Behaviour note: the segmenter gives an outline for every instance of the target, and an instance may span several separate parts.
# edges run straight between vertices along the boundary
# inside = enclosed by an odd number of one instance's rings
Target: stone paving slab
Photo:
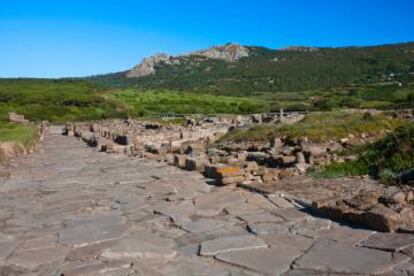
[[[233,264],[267,275],[280,275],[285,272],[289,270],[291,264],[302,252],[293,248],[269,248],[267,249],[255,249],[251,250],[235,251],[231,252],[221,253],[214,257],[219,260]]]
[[[279,223],[284,222],[283,218],[273,215],[269,213],[263,213],[259,214],[248,214],[240,215],[237,217],[244,221],[248,224],[263,223]]]
[[[200,246],[200,250],[199,254],[203,256],[213,256],[222,253],[226,252],[243,250],[254,249],[266,248],[269,246],[262,240],[252,235],[245,235],[241,236],[235,236],[223,238],[216,239],[203,242]]]
[[[212,233],[228,228],[226,229],[231,229],[234,224],[226,221],[215,219],[210,219],[203,218],[193,221],[185,221],[180,224],[180,227],[184,230],[193,233]]]
[[[148,261],[159,261],[164,262],[172,260],[177,254],[177,252],[173,250],[151,243],[136,239],[131,238],[127,238],[120,241],[114,245],[106,249],[100,254],[100,258],[107,260],[132,260],[136,259]]]
[[[37,153],[13,161],[8,169],[11,178],[0,180],[0,275],[106,275],[300,275],[365,274],[408,275],[414,270],[413,259],[414,255],[413,234],[395,234],[386,235],[342,225],[336,222],[314,217],[305,210],[298,210],[284,198],[285,192],[275,190],[272,195],[265,196],[236,187],[216,187],[208,185],[205,178],[199,173],[185,171],[160,163],[122,155],[101,153],[70,137],[48,134]]]
[[[85,217],[69,221],[64,229],[59,232],[59,243],[75,246],[82,246],[91,243],[120,238],[125,231],[124,220],[119,214],[111,214],[109,215],[100,215],[89,217]]]
[[[155,213],[156,213],[170,217],[175,223],[185,221],[190,221],[190,217],[196,214],[196,210],[192,201],[188,200],[184,201],[182,201],[177,204],[170,202],[165,201],[161,201],[155,204],[153,208]]]
[[[0,260],[2,260],[8,257],[13,251],[16,248],[17,244],[15,241],[6,241],[4,242],[0,242]]]
[[[369,236],[370,237],[359,244],[364,247],[372,248],[377,249],[394,252],[400,252],[409,247],[414,245],[414,235],[409,234],[387,233],[376,233]]]
[[[409,257],[405,255],[397,253],[392,253],[365,248],[352,247],[348,245],[335,242],[331,240],[319,240],[303,255],[294,262],[293,267],[299,269],[316,271],[324,273],[335,273],[358,274],[371,274],[376,275],[392,271],[396,266],[409,260]]]
[[[32,269],[45,264],[49,264],[64,259],[68,251],[68,248],[62,247],[51,247],[49,248],[45,248],[34,250],[22,251],[12,255],[7,261],[7,262],[20,267]]]
[[[263,235],[259,235],[257,236],[261,239],[272,248],[293,248],[303,252],[305,251],[313,244],[314,240],[309,238],[297,235],[289,234],[265,234]]]

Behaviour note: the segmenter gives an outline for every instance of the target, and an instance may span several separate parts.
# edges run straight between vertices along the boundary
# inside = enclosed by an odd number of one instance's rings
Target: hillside
[[[0,123],[8,120],[7,119],[8,112],[16,112],[23,115],[31,121],[37,121],[46,120],[54,122],[63,122],[73,120],[88,120],[121,117],[126,116],[122,109],[114,102],[104,97],[103,92],[97,88],[94,84],[80,80],[34,79],[0,79]]]
[[[69,120],[86,120],[132,116],[145,116],[157,113],[238,113],[255,113],[277,111],[281,108],[288,110],[330,110],[338,108],[377,108],[382,109],[393,108],[414,107],[414,43],[408,43],[373,47],[327,48],[292,47],[278,50],[229,44],[174,57],[162,54],[147,58],[130,70],[113,74],[90,77],[85,79],[0,79],[0,121],[6,121],[7,113],[13,111],[23,115],[34,121],[45,120],[62,122]]]
[[[276,50],[260,47],[250,47],[231,44],[215,47],[185,55],[173,57],[163,54],[147,58],[131,70],[112,74],[91,77],[90,79],[100,84],[111,87],[137,87],[143,89],[164,89],[188,91],[197,91],[236,95],[269,92],[292,92],[334,88],[339,87],[394,84],[401,86],[411,85],[414,80],[414,43],[399,44],[365,47],[323,48],[297,47]]]

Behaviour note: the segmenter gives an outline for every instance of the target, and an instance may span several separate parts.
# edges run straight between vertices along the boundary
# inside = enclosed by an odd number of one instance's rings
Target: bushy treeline
[[[86,120],[125,116],[125,115],[114,102],[106,99],[96,85],[86,81],[80,80],[61,80],[39,79],[0,79],[0,121],[5,121],[9,112],[16,112],[23,115],[31,121],[47,120],[55,122],[62,122],[76,120]]]

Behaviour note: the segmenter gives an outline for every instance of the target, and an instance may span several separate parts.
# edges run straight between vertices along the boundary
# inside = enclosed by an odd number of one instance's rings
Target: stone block
[[[224,164],[218,164],[214,165],[207,165],[204,171],[205,176],[214,179],[220,179],[232,177],[243,176],[244,172],[243,171],[240,167],[233,166],[229,166]]]
[[[217,179],[217,184],[220,185],[225,185],[238,184],[243,182],[244,180],[245,182],[245,177],[243,176],[236,176],[232,177],[228,177]]]
[[[174,158],[174,164],[176,167],[184,169],[186,165],[186,156],[184,155],[175,155]]]
[[[208,161],[201,157],[187,157],[185,161],[185,169],[191,171],[200,171],[200,172],[204,171],[205,167],[208,162]]]
[[[365,217],[365,221],[368,226],[376,230],[384,232],[389,232],[394,231],[398,227],[401,222],[401,218],[399,214],[395,212],[391,209],[381,204],[378,204],[366,213]]]
[[[175,165],[174,160],[174,155],[172,154],[166,154],[165,158],[165,162],[166,161],[168,165],[174,166]]]

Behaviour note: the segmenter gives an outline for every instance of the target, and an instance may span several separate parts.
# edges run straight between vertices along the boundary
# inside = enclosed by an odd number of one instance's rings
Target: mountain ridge
[[[274,49],[258,46],[245,46],[233,43],[192,52],[188,54],[173,56],[162,54],[147,58],[130,70],[105,75],[95,76],[89,78],[106,86],[125,87],[132,86],[144,89],[164,89],[226,93],[244,93],[290,91],[301,91],[342,86],[379,83],[390,80],[405,84],[414,81],[414,42],[361,47],[320,47],[294,46],[278,49]]]

